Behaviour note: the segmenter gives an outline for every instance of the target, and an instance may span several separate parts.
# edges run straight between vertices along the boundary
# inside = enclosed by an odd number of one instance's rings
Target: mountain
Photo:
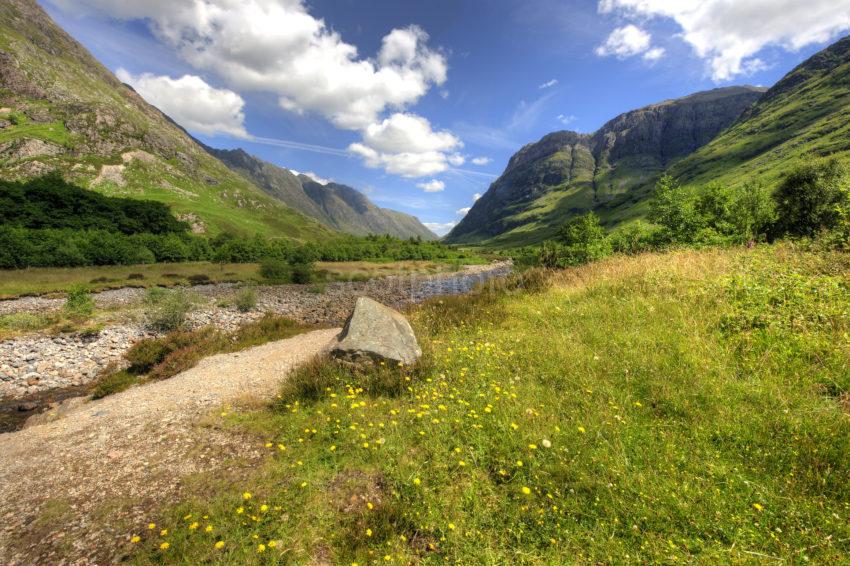
[[[801,159],[833,156],[850,163],[850,35],[817,53],[791,71],[772,87],[729,128],[709,143],[670,168],[670,173],[684,183],[696,186],[715,181],[735,186],[751,181],[775,185],[780,176]]]
[[[149,104],[93,58],[90,53],[54,23],[34,0],[1,0],[0,5],[0,172],[6,179],[26,179],[59,169],[69,181],[104,194],[165,202],[181,218],[190,222],[194,231],[213,234],[225,231],[246,235],[256,233],[307,240],[332,236],[333,231],[276,200],[214,158],[171,120]]]
[[[765,89],[744,86],[717,89],[663,102],[625,113],[608,122],[592,135],[562,130],[545,136],[540,141],[525,146],[511,158],[504,172],[490,187],[446,238],[450,243],[481,243],[509,246],[538,242],[552,235],[567,218],[595,209],[606,223],[611,224],[641,213],[636,206],[648,197],[652,181],[663,171],[708,143],[732,123],[764,93]]]
[[[334,229],[354,235],[387,234],[400,238],[419,237],[429,240],[437,239],[436,235],[426,228],[416,217],[392,210],[377,207],[364,194],[349,186],[333,183],[321,184],[304,175],[296,175],[291,171],[262,160],[241,150],[223,150],[206,147],[208,151],[231,169],[252,181],[269,195],[298,211]]]

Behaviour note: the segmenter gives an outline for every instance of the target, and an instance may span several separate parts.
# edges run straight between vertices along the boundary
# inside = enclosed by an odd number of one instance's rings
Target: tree
[[[774,194],[777,216],[776,231],[778,235],[807,236],[811,237],[821,231],[835,228],[842,219],[842,211],[848,207],[848,183],[845,169],[835,158],[825,162],[800,164],[787,175]]]
[[[546,243],[541,250],[539,259],[544,266],[562,268],[568,266],[580,265],[603,258],[611,253],[611,244],[596,214],[590,212],[584,215],[572,218],[559,229],[555,242]]]
[[[655,193],[649,204],[650,210],[648,217],[650,221],[661,226],[664,232],[664,239],[676,243],[692,243],[701,227],[700,219],[695,209],[694,200],[682,190],[677,181],[668,175],[663,175],[656,184]]]

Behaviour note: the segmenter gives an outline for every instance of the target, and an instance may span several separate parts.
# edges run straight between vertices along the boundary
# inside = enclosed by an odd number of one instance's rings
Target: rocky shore
[[[194,328],[210,325],[225,331],[233,331],[241,325],[261,317],[268,312],[312,324],[340,325],[348,315],[358,297],[367,296],[394,308],[401,308],[408,304],[417,303],[434,296],[466,293],[479,283],[507,275],[511,269],[510,263],[501,262],[482,266],[470,266],[456,273],[433,275],[393,276],[362,282],[344,282],[327,284],[322,288],[301,285],[257,286],[258,304],[255,310],[243,314],[231,306],[217,306],[237,293],[237,287],[232,284],[203,285],[188,288],[204,298],[204,305],[189,316],[189,327]],[[0,399],[15,399],[59,388],[84,385],[95,379],[104,368],[121,360],[124,353],[139,339],[155,335],[140,321],[128,320],[105,328],[94,334],[28,335],[0,342]],[[26,297],[0,302],[0,315],[21,312],[42,312],[61,309],[64,299]],[[144,289],[127,288],[101,292],[94,297],[98,308],[137,308],[145,293]]]

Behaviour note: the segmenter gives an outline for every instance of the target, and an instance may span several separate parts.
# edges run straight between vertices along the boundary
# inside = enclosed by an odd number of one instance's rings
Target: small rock
[[[18,405],[17,409],[21,412],[27,412],[35,410],[38,408],[38,404],[31,402],[23,402]]]

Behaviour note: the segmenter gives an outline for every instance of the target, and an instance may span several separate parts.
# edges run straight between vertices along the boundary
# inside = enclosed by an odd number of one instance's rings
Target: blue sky
[[[733,84],[770,85],[803,60],[850,29],[850,0],[690,0],[512,1],[433,0],[429,2],[341,0],[206,0],[127,2],[123,0],[41,0],[52,17],[111,70],[205,142],[216,147],[240,147],[273,163],[359,188],[379,205],[411,213],[443,234],[503,170],[510,156],[523,145],[561,128],[590,133],[621,112],[697,91]]]

